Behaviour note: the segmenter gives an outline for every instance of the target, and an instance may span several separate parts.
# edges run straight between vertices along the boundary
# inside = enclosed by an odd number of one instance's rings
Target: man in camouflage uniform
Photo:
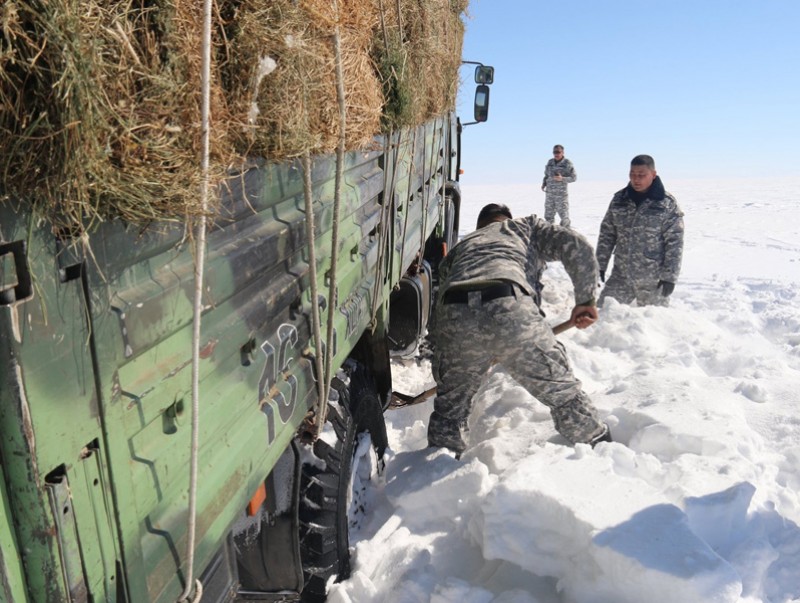
[[[605,283],[605,272],[613,251],[614,259],[613,270],[600,296],[598,305],[602,305],[606,297],[612,297],[622,303],[629,304],[635,300],[638,305],[667,305],[680,271],[682,257],[684,229],[683,214],[673,196],[666,192],[656,172],[653,158],[648,155],[637,155],[631,162],[629,185],[616,193],[602,222],[596,251],[601,280]]]
[[[548,160],[546,165],[541,189],[546,192],[544,218],[549,222],[554,222],[556,213],[561,217],[561,226],[569,228],[570,224],[567,184],[575,182],[576,174],[572,161],[564,157],[564,149],[562,145],[555,145],[553,149],[553,158]]]
[[[579,234],[533,216],[514,220],[505,205],[490,204],[483,208],[478,219],[478,229],[459,242],[440,265],[440,287],[433,332],[435,344],[433,370],[437,385],[437,394],[428,427],[428,445],[448,448],[460,455],[466,446],[464,437],[473,397],[491,365],[497,363],[534,396],[549,407],[557,431],[572,443],[594,443],[611,440],[607,426],[599,420],[595,409],[572,372],[563,345],[557,341],[532,296],[534,289],[532,281],[542,261],[561,261],[573,282],[576,304],[571,319],[578,328],[589,327],[597,318],[594,296],[597,279],[597,268],[591,245]]]

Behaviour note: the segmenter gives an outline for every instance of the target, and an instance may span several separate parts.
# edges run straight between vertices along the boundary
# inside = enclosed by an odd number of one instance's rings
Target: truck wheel
[[[366,516],[366,489],[377,465],[382,470],[382,458],[386,445],[386,434],[382,408],[373,379],[362,365],[349,361],[344,371],[340,372],[332,383],[333,397],[339,400],[329,402],[325,431],[313,445],[313,452],[318,462],[302,464],[299,511],[300,525],[300,551],[304,569],[305,585],[301,599],[307,603],[325,602],[327,581],[334,575],[337,582],[350,577],[350,530],[355,529]]]

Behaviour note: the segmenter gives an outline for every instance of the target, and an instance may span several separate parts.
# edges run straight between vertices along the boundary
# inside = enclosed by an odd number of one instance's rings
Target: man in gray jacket
[[[611,440],[607,426],[598,419],[596,410],[571,370],[563,345],[557,341],[532,296],[541,261],[561,261],[573,282],[576,304],[571,313],[571,321],[580,329],[590,326],[597,318],[594,295],[597,280],[597,267],[591,245],[578,233],[531,216],[514,220],[506,205],[488,204],[479,214],[478,229],[460,241],[440,264],[440,287],[433,333],[434,344],[433,373],[437,383],[437,394],[428,427],[428,445],[448,448],[460,455],[466,446],[465,435],[473,397],[492,364],[498,363],[537,399],[549,407],[557,431],[572,443],[594,443]]]
[[[544,219],[549,222],[554,222],[557,213],[560,217],[562,227],[570,227],[569,208],[569,203],[567,185],[576,181],[576,173],[572,162],[564,156],[564,147],[556,144],[553,149],[553,158],[549,159],[546,165],[541,189],[546,192]]]
[[[612,297],[622,303],[629,304],[636,300],[638,305],[667,305],[679,274],[682,260],[684,229],[683,214],[673,196],[665,191],[663,184],[657,175],[653,158],[648,155],[637,155],[631,162],[629,185],[615,194],[601,224],[596,252],[601,281],[605,282],[605,273],[613,252],[614,259],[613,270],[600,296],[598,305],[602,305],[606,297]]]

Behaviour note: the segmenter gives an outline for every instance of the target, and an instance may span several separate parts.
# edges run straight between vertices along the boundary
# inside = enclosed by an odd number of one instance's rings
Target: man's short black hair
[[[655,170],[655,163],[653,157],[645,154],[641,154],[634,157],[631,161],[631,166],[645,166],[651,170]]]
[[[480,212],[477,221],[477,228],[481,228],[494,221],[499,216],[504,216],[510,219],[514,219],[508,206],[502,204],[490,203],[483,207]]]

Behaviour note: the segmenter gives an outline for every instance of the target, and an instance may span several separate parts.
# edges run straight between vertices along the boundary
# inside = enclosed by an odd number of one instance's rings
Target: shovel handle
[[[571,319],[554,326],[552,329],[554,335],[558,335],[571,328],[575,326]]]
[[[558,335],[571,328],[575,326],[575,321],[574,323],[571,317],[570,319],[561,323],[557,325],[552,328],[554,335]],[[579,315],[578,318],[585,316],[591,316],[588,312]]]

